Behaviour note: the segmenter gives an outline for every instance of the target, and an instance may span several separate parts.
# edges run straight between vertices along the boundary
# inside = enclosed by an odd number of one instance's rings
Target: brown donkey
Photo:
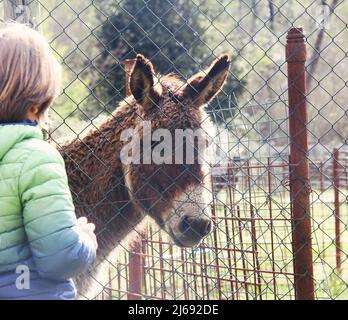
[[[97,266],[106,259],[117,246],[129,235],[140,230],[142,222],[147,215],[171,236],[175,244],[184,247],[196,246],[211,231],[211,225],[209,205],[210,187],[208,170],[195,151],[193,163],[156,164],[147,162],[135,163],[122,161],[121,151],[128,142],[120,138],[125,129],[133,128],[140,133],[140,144],[145,154],[145,132],[144,121],[151,121],[152,130],[161,129],[168,129],[173,137],[177,129],[190,130],[194,131],[200,129],[204,131],[203,124],[207,122],[208,117],[203,107],[219,93],[225,82],[231,62],[228,55],[222,55],[205,71],[193,76],[185,83],[173,75],[156,77],[151,62],[139,54],[130,76],[131,96],[125,99],[109,119],[96,130],[91,132],[81,140],[77,139],[61,147],[61,152],[64,158],[76,209],[77,216],[87,216],[90,221],[95,223],[99,246],[98,251]],[[97,267],[76,279],[78,291],[81,295],[85,295],[96,277]],[[185,149],[190,142],[184,139],[181,146],[172,144],[173,159],[178,148]],[[159,147],[159,142],[152,142],[149,150]],[[192,146],[198,147],[195,139]]]

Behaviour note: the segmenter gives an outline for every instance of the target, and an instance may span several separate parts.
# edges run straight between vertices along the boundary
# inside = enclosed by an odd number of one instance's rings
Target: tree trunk
[[[322,44],[325,32],[325,30],[324,26],[322,27],[321,27],[314,46],[312,55],[308,62],[307,69],[307,87],[308,91],[310,91],[310,87],[313,81],[314,77],[313,77],[317,69],[318,64],[321,51]],[[330,12],[328,18],[327,16],[328,20],[337,5],[339,1],[340,0],[333,0],[331,5],[330,8]]]

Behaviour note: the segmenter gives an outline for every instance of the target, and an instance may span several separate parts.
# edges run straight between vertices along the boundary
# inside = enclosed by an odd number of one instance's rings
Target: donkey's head
[[[125,176],[126,184],[136,208],[151,216],[164,230],[168,232],[175,243],[180,246],[189,247],[196,245],[211,231],[212,224],[210,217],[210,185],[208,177],[207,161],[204,157],[204,150],[207,145],[207,132],[204,125],[208,121],[208,117],[204,110],[204,106],[216,96],[222,88],[226,79],[231,62],[228,55],[223,55],[212,63],[208,69],[193,76],[185,83],[173,75],[156,77],[151,62],[139,54],[130,77],[130,87],[132,95],[129,102],[129,110],[132,114],[136,113],[136,120],[132,124],[135,128],[135,133],[130,135],[133,140],[132,151],[132,161],[123,163],[123,171]],[[125,154],[129,155],[129,148],[127,149]],[[138,134],[137,139],[133,138]]]

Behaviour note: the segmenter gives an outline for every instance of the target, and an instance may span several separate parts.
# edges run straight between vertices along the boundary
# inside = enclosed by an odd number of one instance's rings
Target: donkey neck
[[[105,256],[119,244],[141,221],[145,214],[137,209],[131,198],[127,188],[120,157],[120,151],[123,145],[120,139],[121,131],[134,125],[137,116],[133,111],[132,104],[128,103],[120,106],[117,112],[102,125],[99,129],[89,133],[86,137],[81,140],[77,139],[67,145],[63,146],[61,152],[65,161],[70,186],[75,204],[77,216],[85,216],[96,225],[100,252]]]

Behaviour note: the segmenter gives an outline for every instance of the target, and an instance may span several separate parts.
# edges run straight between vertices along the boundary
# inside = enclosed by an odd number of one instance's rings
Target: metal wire
[[[209,161],[212,184],[209,188],[214,200],[207,204],[215,226],[213,232],[196,248],[186,249],[175,247],[167,234],[151,223],[141,232],[137,231],[139,239],[135,248],[118,243],[109,243],[120,250],[106,258],[101,278],[95,279],[99,286],[98,292],[87,298],[102,299],[259,299],[295,299],[295,280],[294,261],[296,257],[293,240],[294,219],[293,214],[290,146],[294,138],[289,131],[288,91],[285,52],[286,34],[291,27],[305,27],[307,51],[307,101],[309,118],[306,128],[310,142],[308,154],[311,220],[311,232],[307,236],[312,239],[314,295],[317,299],[348,299],[348,214],[347,77],[346,11],[348,3],[343,1],[298,1],[160,0],[77,1],[57,0],[8,1],[0,0],[0,12],[4,12],[4,20],[21,19],[44,33],[64,69],[64,86],[61,96],[53,107],[51,138],[58,146],[63,139],[81,139],[91,129],[98,130],[101,123],[111,116],[117,104],[125,98],[126,85],[123,64],[124,59],[133,59],[137,53],[142,53],[163,73],[175,72],[184,79],[205,68],[220,52],[229,52],[233,57],[233,64],[225,90],[207,108],[208,117],[203,122],[212,121],[215,129],[209,133],[218,151]],[[112,234],[111,223],[119,214],[121,201],[110,200],[107,195],[99,203],[84,203],[87,217],[92,217],[96,208],[103,202],[115,207],[115,215],[98,233]],[[111,159],[97,159],[101,168],[111,166]],[[94,151],[86,145],[86,157],[95,156]],[[134,278],[134,270],[140,270],[138,277]],[[160,199],[152,199],[153,207]]]

